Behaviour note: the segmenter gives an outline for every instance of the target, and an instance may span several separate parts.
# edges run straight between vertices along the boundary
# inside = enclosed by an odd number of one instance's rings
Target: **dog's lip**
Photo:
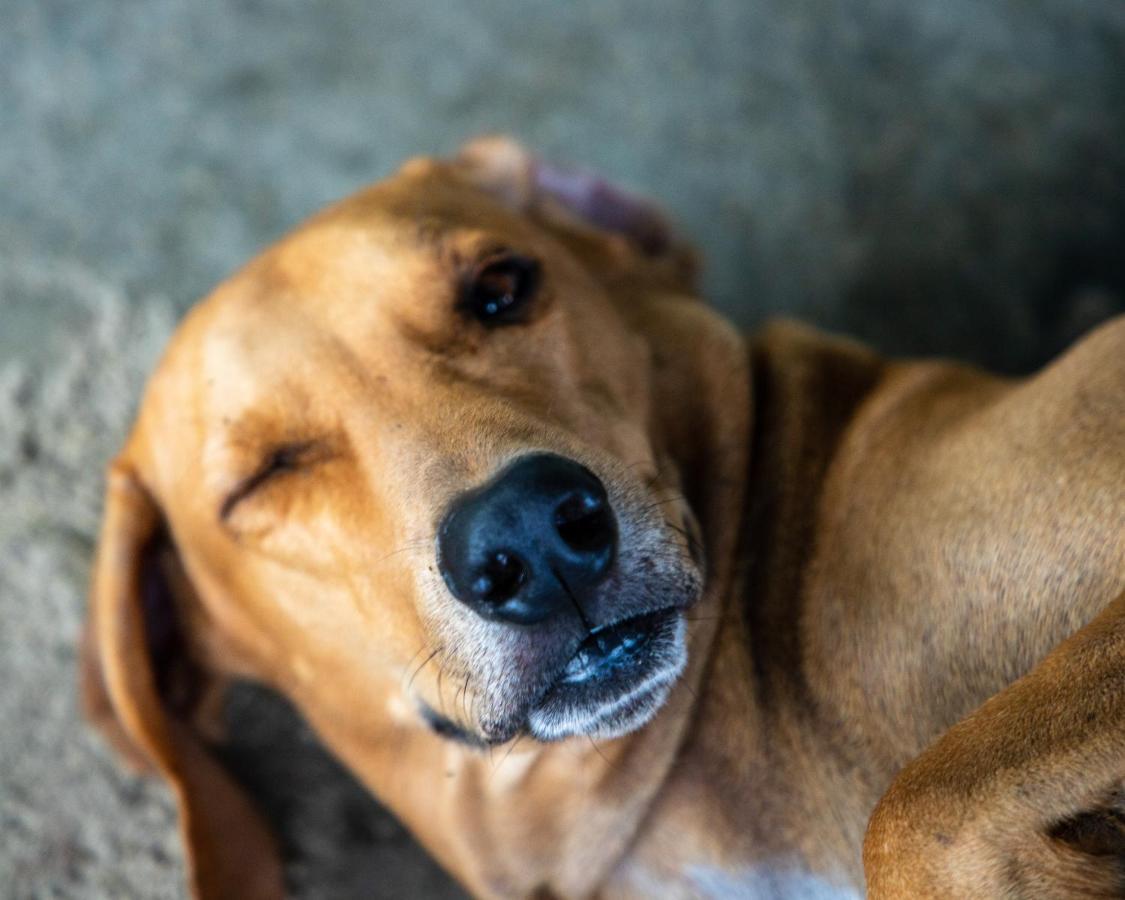
[[[651,643],[660,625],[678,611],[670,606],[654,611],[640,614],[593,628],[578,647],[564,668],[556,684],[583,684],[599,678],[603,678],[615,671],[628,667]]]
[[[672,605],[632,616],[591,630],[530,711],[525,728],[537,739],[551,741],[582,733],[609,736],[623,733],[644,722],[659,706],[682,671],[685,660],[683,644],[685,623],[682,606]]]

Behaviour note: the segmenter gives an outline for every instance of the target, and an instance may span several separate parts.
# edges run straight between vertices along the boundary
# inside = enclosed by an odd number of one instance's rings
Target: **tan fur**
[[[112,469],[83,669],[88,710],[132,758],[155,767],[177,791],[196,897],[279,897],[281,868],[264,823],[207,750],[206,713],[227,677],[253,677],[292,697],[325,742],[471,892],[484,897],[771,895],[793,884],[869,891],[871,897],[1116,896],[1124,889],[1125,840],[1113,829],[1125,759],[1125,320],[1107,324],[1033,379],[1005,381],[954,363],[886,361],[858,345],[784,324],[746,341],[690,296],[694,255],[678,241],[647,255],[625,235],[601,230],[535,186],[524,150],[496,139],[475,144],[454,162],[423,160],[314,218],[221,286],[185,320],[149,385],[133,433]],[[433,530],[448,502],[527,450],[550,450],[578,460],[602,477],[623,523],[622,591],[642,589],[641,561],[666,581],[690,585],[692,529],[703,534],[707,583],[689,616],[688,669],[662,710],[641,731],[595,746],[580,737],[548,746],[521,739],[486,754],[436,736],[417,713],[420,700],[478,734],[505,714],[535,656],[509,628],[484,622],[450,597],[435,569]],[[499,244],[537,257],[548,275],[529,323],[486,334],[453,313],[457,267]],[[181,666],[157,684],[145,641],[142,580],[160,577],[187,642]],[[313,458],[220,516],[223,500],[277,442],[316,439]],[[173,702],[178,683],[208,690],[211,702]]]

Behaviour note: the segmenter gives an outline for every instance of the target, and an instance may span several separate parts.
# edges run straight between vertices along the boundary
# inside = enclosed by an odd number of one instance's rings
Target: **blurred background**
[[[145,375],[178,316],[222,277],[320,206],[386,174],[408,155],[446,153],[479,132],[508,132],[556,160],[589,166],[660,200],[705,252],[707,297],[745,327],[785,314],[860,337],[888,352],[951,355],[1012,373],[1033,369],[1095,323],[1125,308],[1125,10],[1120,0],[714,0],[708,3],[624,0],[447,3],[442,0],[225,0],[0,0],[0,721],[0,897],[181,897],[181,861],[172,808],[162,788],[128,775],[79,722],[72,683],[88,562],[99,513],[102,468],[123,436]],[[282,826],[292,886],[299,897],[406,896],[456,896],[400,829],[352,784],[281,701],[249,688],[233,699],[231,761]]]

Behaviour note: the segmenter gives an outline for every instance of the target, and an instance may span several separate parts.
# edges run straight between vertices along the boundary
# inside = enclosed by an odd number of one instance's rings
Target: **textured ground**
[[[662,199],[708,253],[710,297],[745,325],[782,311],[859,335],[892,352],[941,352],[1016,371],[1033,367],[1094,321],[1122,308],[1125,266],[1125,6],[1116,0],[956,0],[927,4],[878,0],[720,0],[706,5],[666,0],[583,0],[574,3],[260,2],[0,0],[0,722],[0,897],[175,897],[183,892],[173,814],[163,789],[125,774],[75,716],[73,648],[99,506],[101,467],[121,438],[148,365],[182,310],[241,261],[321,204],[381,175],[412,152],[447,152],[468,135],[509,131],[556,158],[589,164]],[[231,705],[236,743],[229,756],[283,827],[294,889],[301,897],[437,896],[450,890],[396,826],[353,786],[277,699],[247,689]]]

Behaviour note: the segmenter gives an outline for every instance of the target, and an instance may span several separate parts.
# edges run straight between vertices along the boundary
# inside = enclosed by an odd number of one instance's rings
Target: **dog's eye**
[[[524,321],[528,313],[529,302],[535,293],[539,282],[539,265],[535,260],[515,255],[506,255],[487,262],[475,271],[465,287],[461,305],[468,314],[487,326],[510,324]]]
[[[272,449],[266,456],[257,470],[238,484],[224,500],[220,510],[220,518],[226,520],[238,503],[251,494],[271,478],[298,469],[307,461],[315,446],[312,441],[282,444]]]

